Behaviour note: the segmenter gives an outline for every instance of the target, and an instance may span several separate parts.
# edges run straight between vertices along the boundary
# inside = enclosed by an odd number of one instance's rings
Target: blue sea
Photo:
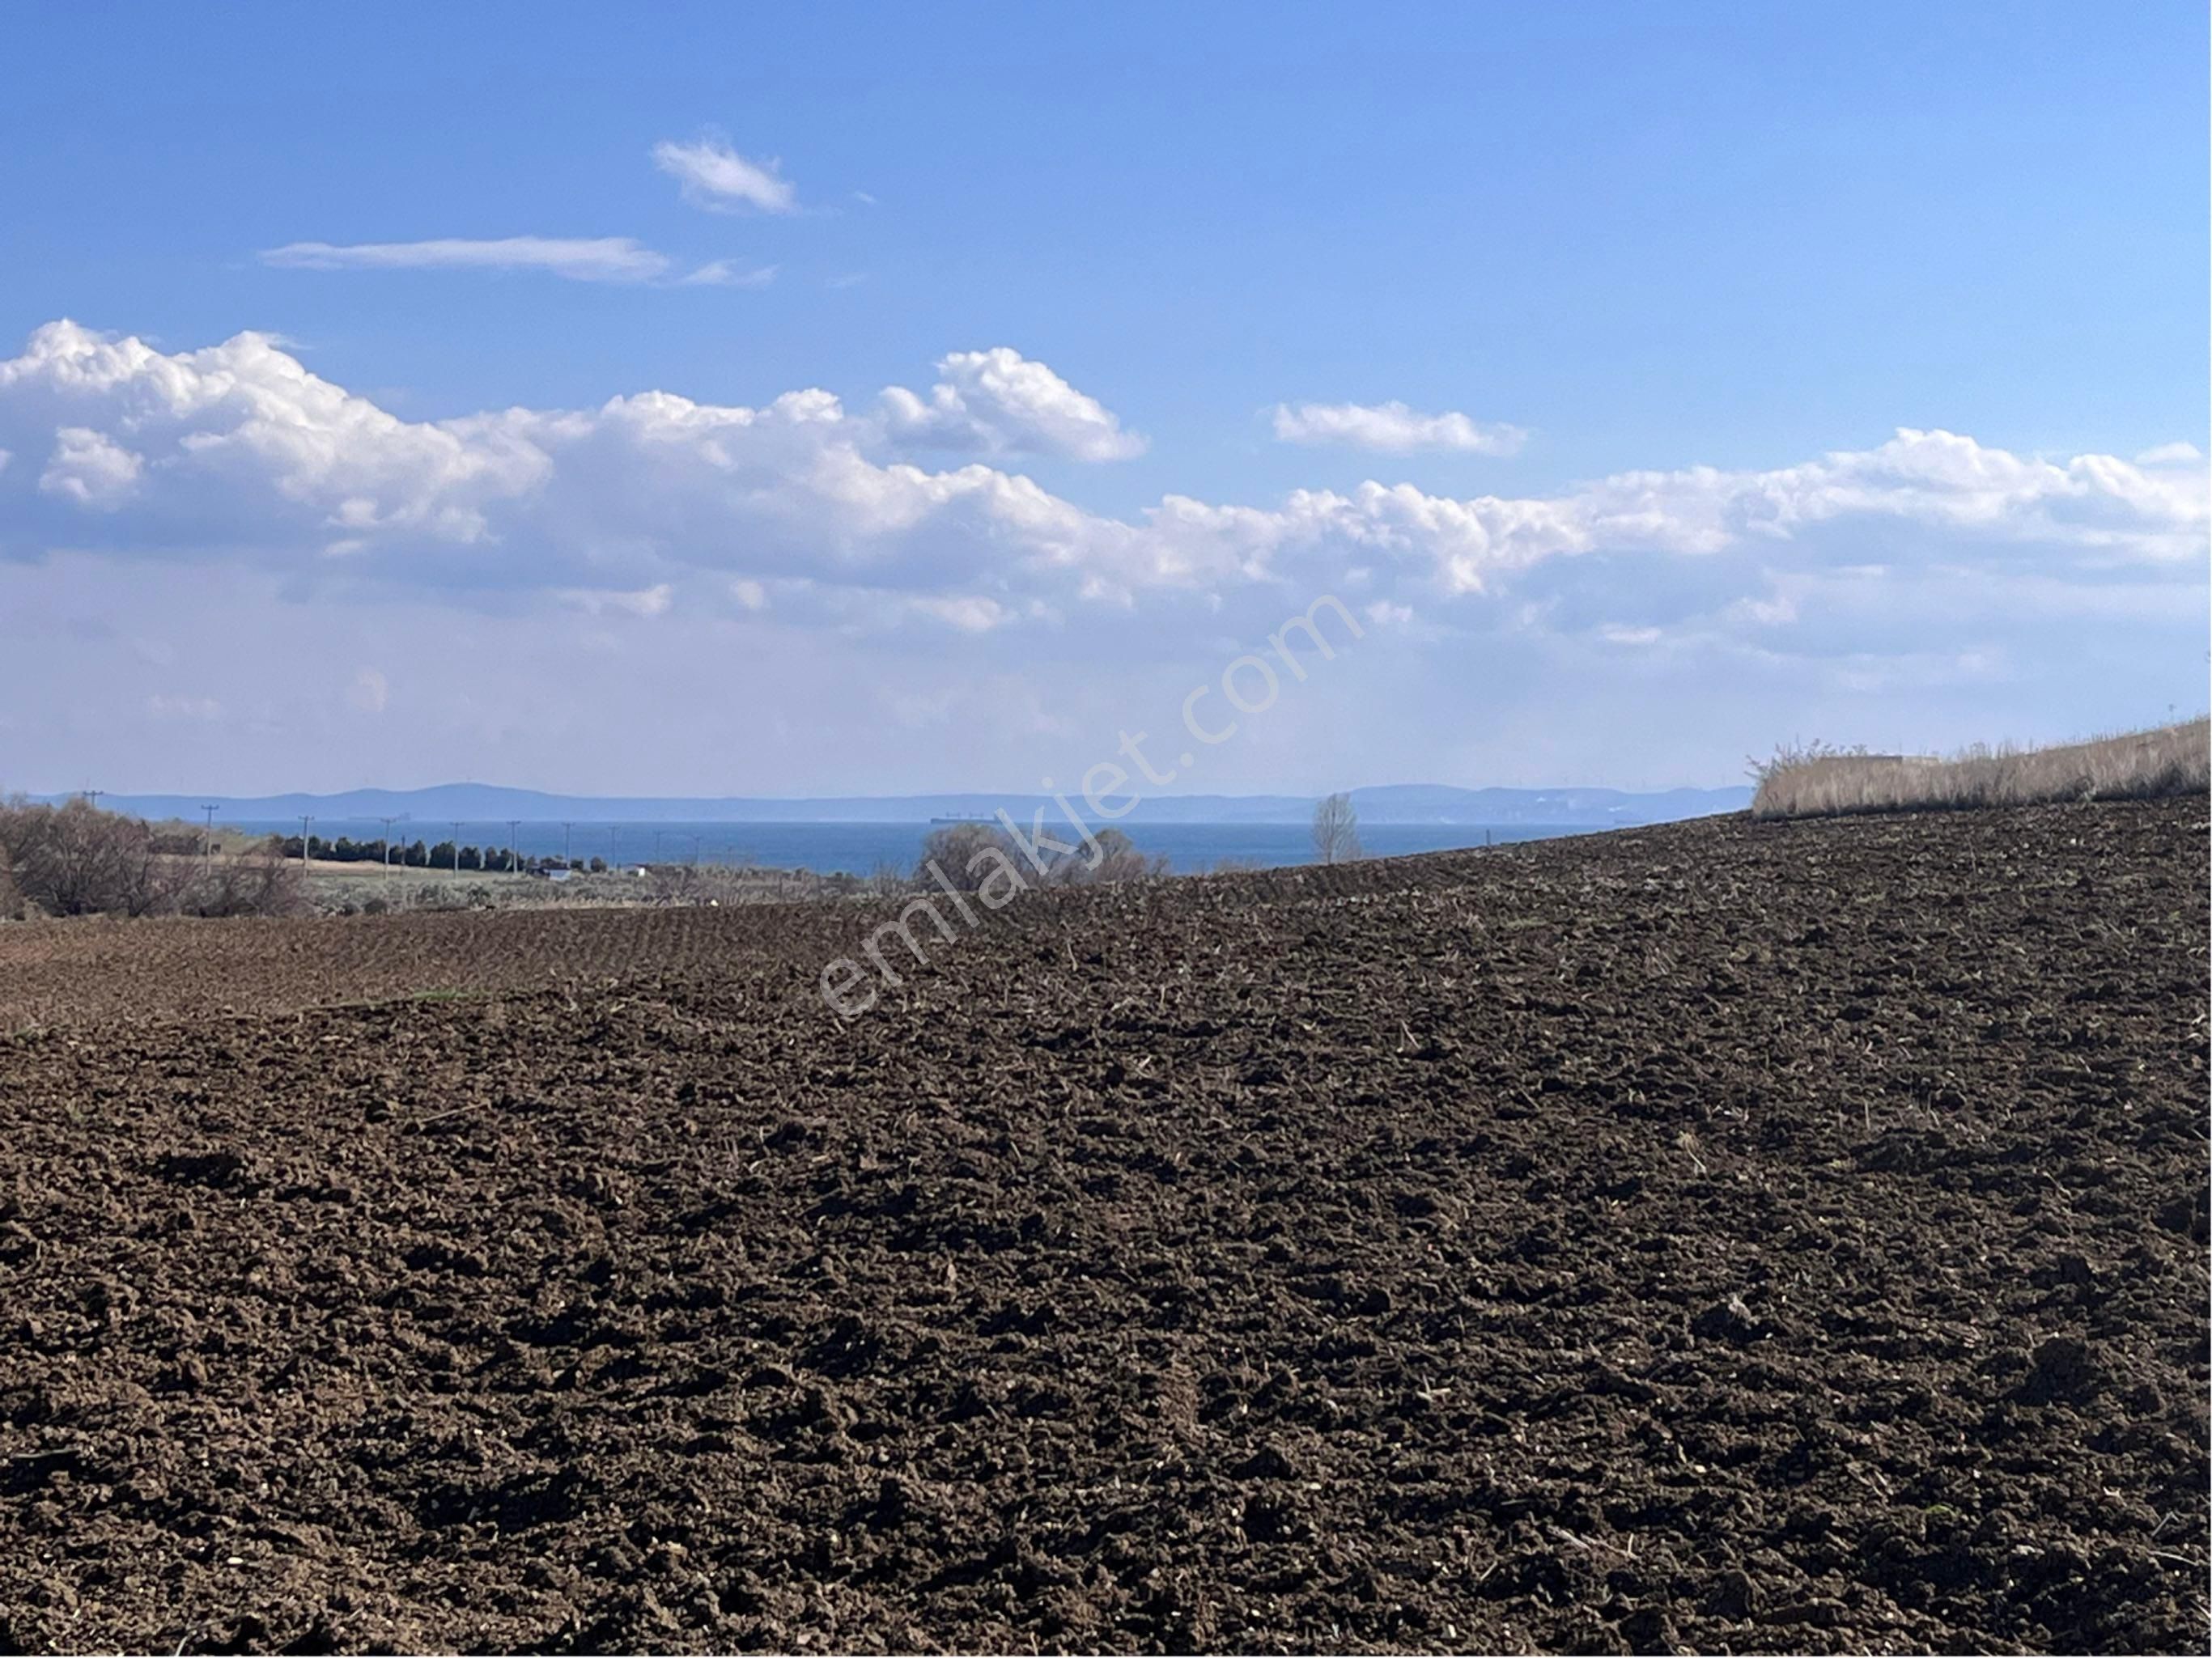
[[[884,865],[910,871],[933,825],[926,823],[672,823],[637,825],[578,823],[566,831],[559,823],[522,823],[514,832],[515,849],[526,858],[566,855],[579,859],[604,858],[611,865],[691,861],[867,875]],[[1229,861],[1259,867],[1285,867],[1312,862],[1311,834],[1304,824],[1137,823],[1120,825],[1142,853],[1166,857],[1176,873],[1200,873]],[[1358,836],[1368,856],[1390,856],[1587,833],[1586,827],[1510,825],[1361,824]],[[311,829],[319,841],[374,841],[386,832],[381,820],[316,819]],[[418,838],[433,846],[454,837],[452,823],[402,821],[392,827],[394,844],[407,845]],[[506,822],[461,824],[460,844],[505,847],[510,834]],[[229,826],[250,832],[297,836],[301,823],[293,821],[233,821]],[[1073,839],[1066,824],[1047,818],[1047,832]]]

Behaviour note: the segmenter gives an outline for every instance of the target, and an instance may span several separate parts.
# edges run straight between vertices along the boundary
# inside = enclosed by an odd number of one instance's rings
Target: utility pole
[[[664,831],[656,828],[653,832],[653,862],[657,865],[659,861],[661,840]]]
[[[204,805],[202,809],[206,819],[206,827],[204,840],[204,858],[212,860],[212,818],[219,807],[216,805]]]
[[[562,866],[564,870],[572,867],[571,849],[571,823],[565,820],[562,825],[563,829],[563,847]]]
[[[510,833],[509,844],[509,862],[507,872],[512,874],[519,872],[519,861],[516,847],[516,834],[520,821],[511,819],[507,821]]]
[[[308,865],[310,855],[309,837],[309,826],[313,820],[312,815],[303,814],[301,818],[302,825],[302,863],[303,870]]]
[[[691,865],[696,871],[699,862],[701,836],[696,834],[692,836],[693,845]]]
[[[453,832],[452,864],[453,872],[457,876],[460,868],[459,859],[460,848],[459,837],[462,823],[460,820],[452,820],[452,828]]]
[[[109,792],[99,789],[88,788],[82,791],[80,797],[86,801],[88,805],[96,809],[98,798]]]
[[[392,827],[398,819],[396,816],[387,816],[380,818],[385,831],[382,846],[383,861],[387,877],[391,871],[391,847]]]

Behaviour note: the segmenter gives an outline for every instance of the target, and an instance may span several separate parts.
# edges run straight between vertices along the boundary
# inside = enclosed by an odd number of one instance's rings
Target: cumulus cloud
[[[1066,382],[1045,364],[1026,359],[1008,347],[951,353],[938,362],[939,379],[927,401],[902,387],[887,388],[882,395],[882,418],[893,438],[916,445],[984,454],[1036,453],[1093,462],[1127,459],[1144,452],[1145,439],[1122,430],[1117,416]]]
[[[789,625],[895,625],[902,616],[977,632],[1181,603],[1196,615],[1231,598],[1337,591],[1358,605],[1418,606],[1425,623],[1451,614],[1449,604],[1587,561],[1590,584],[1618,586],[1628,570],[1664,559],[1678,587],[1691,562],[1732,553],[1755,565],[1939,562],[2016,575],[2184,568],[2206,552],[2207,489],[2200,471],[2147,468],[2105,454],[2051,459],[2019,455],[1952,433],[1905,428],[1877,445],[1771,470],[1631,471],[1548,495],[1457,498],[1373,481],[1347,491],[1301,489],[1271,505],[1218,503],[1175,495],[1131,517],[1093,512],[980,459],[935,471],[913,456],[939,447],[1109,457],[1139,442],[1092,399],[1012,350],[954,354],[928,400],[904,393],[862,415],[820,388],[793,391],[758,407],[714,404],[650,391],[581,410],[513,409],[437,422],[408,422],[318,376],[264,335],[173,354],[62,322],[39,329],[20,356],[0,361],[0,444],[32,463],[0,471],[0,554],[62,547],[141,557],[245,559],[307,580],[386,583],[428,596],[531,593],[599,616],[757,612],[772,590]],[[1595,621],[1644,625],[1615,607]]]
[[[1497,456],[1516,454],[1526,441],[1526,431],[1510,424],[1479,422],[1457,411],[1424,415],[1401,402],[1393,401],[1378,405],[1302,404],[1278,405],[1273,413],[1273,432],[1279,440],[1305,445],[1334,445],[1388,453],[1404,453],[1426,450],[1457,451]]]
[[[2177,441],[2154,446],[2140,453],[2135,458],[2137,465],[2145,466],[2182,465],[2201,463],[2204,458],[2193,444],[2186,441]]]
[[[38,483],[41,492],[72,499],[80,505],[103,510],[118,510],[134,489],[144,465],[141,457],[120,446],[102,433],[81,427],[64,427],[56,431],[53,453]]]
[[[686,144],[665,140],[655,145],[651,155],[658,169],[678,179],[684,199],[695,205],[720,211],[747,208],[774,214],[787,214],[797,210],[795,187],[781,176],[779,160],[756,161],[741,155],[726,143],[709,137]]]
[[[127,471],[137,511],[111,514],[118,539],[183,546],[223,544],[311,547],[350,539],[365,547],[407,533],[459,545],[490,536],[484,506],[522,495],[545,478],[551,462],[542,448],[502,431],[498,417],[441,423],[408,422],[313,374],[265,334],[246,333],[203,350],[164,355],[135,338],[113,340],[64,320],[37,330],[21,355],[0,362],[0,428],[11,443],[50,453],[40,492],[88,505],[115,493]]]
[[[261,260],[270,266],[323,270],[539,270],[571,280],[612,283],[649,283],[668,279],[675,264],[669,257],[627,237],[572,239],[522,236],[485,240],[442,239],[409,242],[341,245],[316,241],[294,243],[263,252]],[[677,280],[686,282],[758,284],[727,260],[708,264]]]

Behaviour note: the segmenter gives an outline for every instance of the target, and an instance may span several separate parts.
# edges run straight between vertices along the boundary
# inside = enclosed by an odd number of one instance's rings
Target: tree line
[[[377,839],[356,841],[344,835],[329,839],[310,834],[304,841],[305,853],[309,859],[343,863],[391,863],[393,866],[501,872],[541,872],[565,868],[579,872],[605,872],[609,866],[605,857],[577,858],[517,854],[508,848],[494,846],[457,845],[450,839],[430,844],[419,838],[409,844]],[[280,855],[296,861],[302,857],[303,839],[295,835],[274,841]]]

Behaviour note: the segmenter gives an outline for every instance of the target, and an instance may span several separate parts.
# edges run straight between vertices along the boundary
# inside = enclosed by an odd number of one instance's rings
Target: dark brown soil
[[[1108,890],[1019,906],[849,1026],[813,999],[815,974],[863,931],[851,908],[0,931],[0,1642],[31,1649],[2205,1649],[2207,1619],[2207,807],[2201,800],[1859,821],[1701,824],[1384,865]]]

